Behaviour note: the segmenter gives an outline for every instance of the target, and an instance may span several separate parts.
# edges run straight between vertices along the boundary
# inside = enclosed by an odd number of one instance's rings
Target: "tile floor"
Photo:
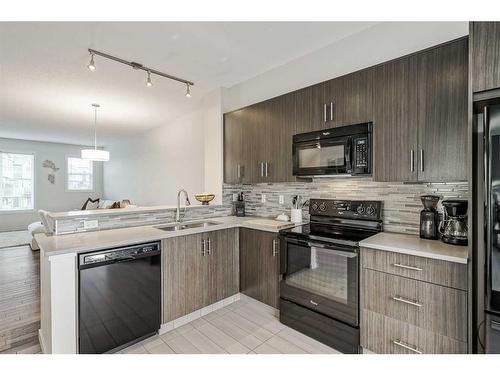
[[[339,352],[280,323],[272,308],[250,298],[243,296],[240,300],[178,328],[164,334],[155,336],[122,351],[119,353],[126,354],[277,354],[334,354]]]

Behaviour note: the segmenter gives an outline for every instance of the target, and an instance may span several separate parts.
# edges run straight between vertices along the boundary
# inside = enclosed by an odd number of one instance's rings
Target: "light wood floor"
[[[33,252],[28,245],[0,249],[0,353],[36,353],[40,351],[38,340],[38,330],[40,326],[39,255],[38,251]]]
[[[248,298],[242,297],[243,299],[165,334],[153,337],[122,351],[125,354],[226,354],[333,354],[339,352],[282,324],[275,316],[272,308]]]

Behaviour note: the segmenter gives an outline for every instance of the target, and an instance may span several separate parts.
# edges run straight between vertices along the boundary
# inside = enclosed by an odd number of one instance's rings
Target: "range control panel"
[[[355,219],[361,219],[380,220],[382,203],[381,201],[360,201],[340,200],[318,199],[311,199],[310,202],[309,211],[310,215],[315,215]]]

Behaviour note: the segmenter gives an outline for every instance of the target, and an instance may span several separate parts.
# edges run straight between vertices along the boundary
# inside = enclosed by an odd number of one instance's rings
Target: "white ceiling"
[[[101,103],[101,108],[98,116],[100,143],[105,144],[116,137],[127,136],[159,126],[197,106],[202,97],[216,88],[231,86],[373,26],[373,22],[290,22],[241,23],[213,22],[184,23],[174,22],[142,23],[138,22],[98,23],[25,23],[3,22],[0,26],[0,137],[75,143],[90,143],[90,127],[93,117],[91,103]],[[86,67],[89,61],[88,47],[91,47],[195,82],[191,100],[184,97],[185,85],[153,75],[153,88],[146,88],[146,73],[99,57],[95,59],[97,70],[91,73]]]

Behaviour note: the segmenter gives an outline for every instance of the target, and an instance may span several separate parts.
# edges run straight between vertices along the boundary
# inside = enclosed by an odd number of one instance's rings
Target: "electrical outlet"
[[[232,197],[233,202],[237,201],[238,197],[238,194],[234,193],[233,192]]]
[[[284,204],[284,195],[279,195],[279,204]]]
[[[94,229],[98,227],[98,220],[84,220],[83,225],[84,223],[84,228],[85,230]]]
[[[264,203],[266,202],[266,194],[262,194],[261,197],[261,202]]]

